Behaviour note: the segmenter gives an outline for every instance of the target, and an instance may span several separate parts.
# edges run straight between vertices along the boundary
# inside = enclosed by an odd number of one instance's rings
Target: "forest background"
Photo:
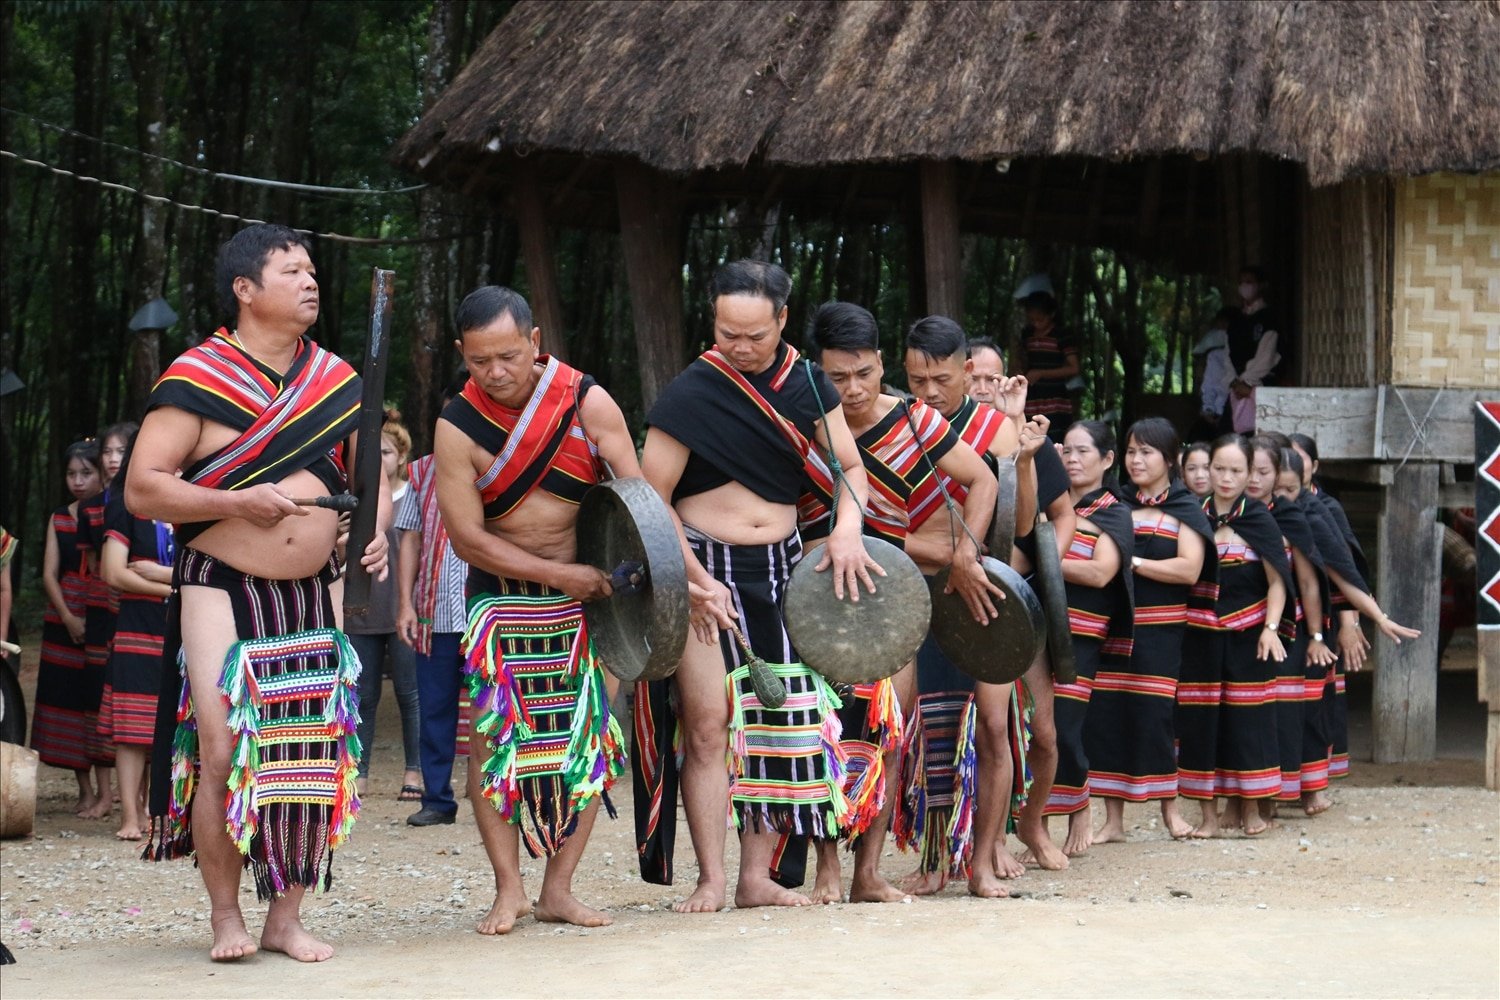
[[[23,540],[17,579],[33,594],[48,511],[66,500],[61,455],[68,444],[120,419],[137,419],[161,365],[223,324],[212,286],[217,245],[248,220],[273,220],[311,231],[323,300],[313,337],[357,366],[362,360],[372,266],[397,271],[396,312],[387,398],[402,411],[421,452],[428,443],[439,391],[458,371],[451,317],[466,291],[489,282],[527,288],[516,224],[490,204],[420,184],[388,162],[389,149],[432,103],[514,4],[452,0],[330,0],[7,2],[0,9],[0,357],[10,389],[0,400],[0,522]],[[1013,292],[1028,273],[1049,272],[1061,304],[1061,323],[1080,338],[1084,361],[1079,414],[1127,420],[1148,408],[1150,396],[1192,391],[1191,346],[1221,302],[1212,276],[1177,273],[1111,250],[967,235],[963,242],[966,330],[1009,345],[1021,329]],[[922,307],[909,279],[915,234],[902,218],[856,226],[726,203],[688,216],[683,227],[685,309],[689,351],[703,348],[711,336],[704,286],[716,263],[742,255],[770,258],[788,268],[795,282],[788,333],[795,342],[815,305],[834,297],[869,307],[882,325],[888,381],[901,386],[897,344]],[[643,410],[625,267],[612,219],[596,228],[555,232],[569,362],[599,377],[638,428]],[[164,332],[128,330],[143,303],[164,297],[180,318]]]

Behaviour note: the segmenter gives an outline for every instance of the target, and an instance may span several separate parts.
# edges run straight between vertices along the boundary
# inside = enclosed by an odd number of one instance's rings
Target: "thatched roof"
[[[672,173],[753,166],[792,168],[945,159],[981,162],[1042,155],[1126,159],[1166,154],[1259,154],[1301,162],[1316,186],[1364,172],[1399,175],[1500,168],[1500,2],[995,2],[579,2],[522,2],[505,18],[443,96],[395,148],[396,162],[436,180],[466,177],[496,157],[544,152],[633,158]]]

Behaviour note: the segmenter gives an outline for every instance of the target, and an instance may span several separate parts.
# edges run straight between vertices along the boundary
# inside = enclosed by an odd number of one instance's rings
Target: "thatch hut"
[[[1437,622],[1437,505],[1464,499],[1463,466],[1473,462],[1471,403],[1500,386],[1500,3],[1104,2],[791,2],[773,3],[524,2],[508,15],[444,95],[396,147],[395,160],[427,179],[505,205],[520,221],[527,274],[543,328],[559,329],[560,305],[548,247],[549,224],[620,227],[647,399],[683,362],[680,224],[685,210],[733,200],[849,219],[907,217],[919,226],[922,291],[928,311],[955,313],[962,302],[961,231],[1108,246],[1226,278],[1251,259],[1268,265],[1301,343],[1298,386],[1263,394],[1265,422],[1312,431],[1347,476],[1368,486],[1378,533],[1380,598],[1397,619]],[[1378,649],[1376,757],[1390,761],[1434,755],[1436,637]]]

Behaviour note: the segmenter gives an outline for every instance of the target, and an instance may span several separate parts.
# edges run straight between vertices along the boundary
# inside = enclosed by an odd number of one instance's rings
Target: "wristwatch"
[[[1137,556],[1132,556],[1132,567],[1137,569],[1141,566],[1143,561],[1141,557]]]
[[[1319,631],[1320,632],[1312,632],[1311,637],[1312,641],[1323,642],[1324,638],[1323,633]]]

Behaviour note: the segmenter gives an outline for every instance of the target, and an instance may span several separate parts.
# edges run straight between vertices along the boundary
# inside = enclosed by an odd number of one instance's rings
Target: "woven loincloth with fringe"
[[[343,634],[329,627],[281,636],[235,642],[226,656],[218,691],[228,701],[228,725],[232,735],[231,764],[225,806],[227,831],[253,873],[258,897],[267,900],[299,885],[320,893],[331,886],[332,853],[350,836],[359,805],[355,782],[359,757],[357,691],[360,662]],[[190,686],[184,683],[178,710],[178,729],[174,744],[171,803],[165,821],[169,857],[191,849],[190,811],[197,784],[198,733]]]
[[[606,793],[625,768],[622,733],[610,713],[604,673],[589,641],[579,601],[537,583],[498,578],[471,570],[469,625],[462,644],[466,652],[465,670],[477,731],[487,743],[485,751],[470,750],[481,762],[483,794],[506,821],[518,824],[528,852],[534,857],[555,855],[576,828],[578,816],[600,795],[611,815],[615,814]]]
[[[730,739],[731,809],[737,828],[837,838],[849,815],[849,801],[844,789],[846,756],[840,742],[842,728],[837,714],[842,703],[830,684],[804,664],[769,664],[789,690],[786,702],[778,709],[766,708],[756,697],[746,665],[729,672],[726,683],[731,705]]]

